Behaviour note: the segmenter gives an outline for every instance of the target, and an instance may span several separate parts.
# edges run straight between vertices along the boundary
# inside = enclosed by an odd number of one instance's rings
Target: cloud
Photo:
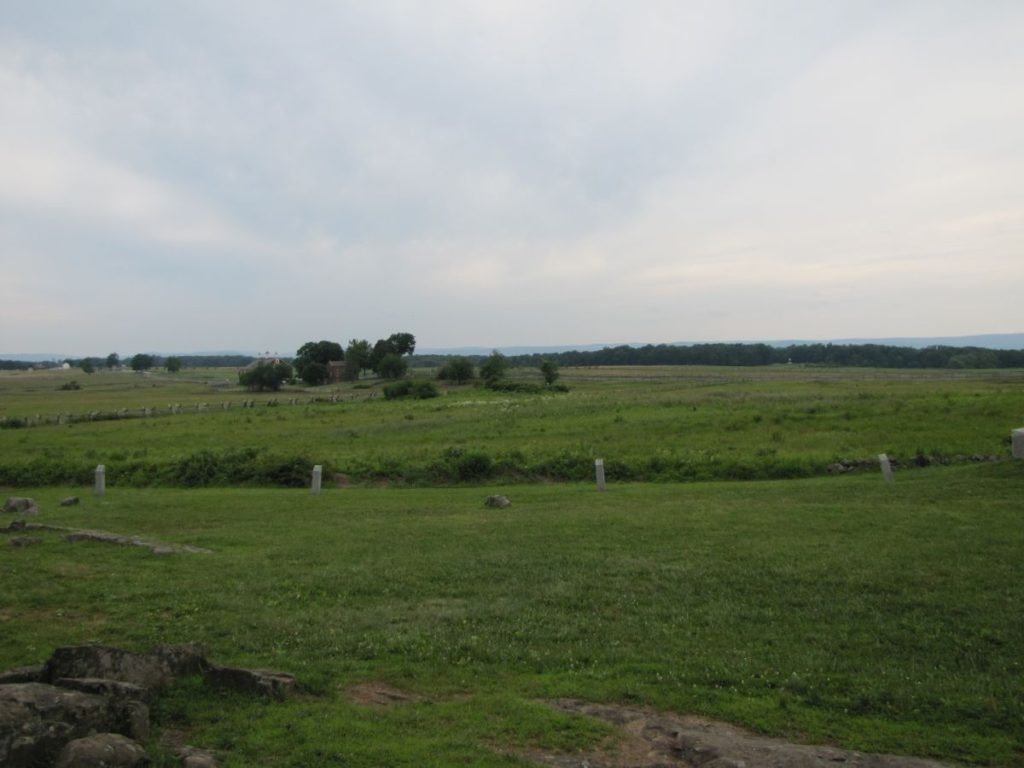
[[[255,0],[211,4],[188,1],[157,9],[116,3],[94,6],[87,17],[69,3],[13,7],[0,34],[0,208],[2,267],[17,278],[25,306],[62,276],[73,275],[82,297],[63,292],[63,308],[83,319],[83,338],[126,333],[102,307],[134,313],[133,290],[155,296],[131,338],[153,337],[161,347],[292,346],[315,335],[376,337],[396,326],[418,331],[425,345],[739,338],[768,332],[794,337],[810,326],[831,337],[1014,330],[1015,316],[1002,305],[1024,285],[1022,210],[1024,107],[1015,81],[1024,61],[1018,39],[1024,13],[1016,4],[645,2],[639,5],[583,2],[308,3],[301,9]],[[18,325],[19,346],[59,347],[43,320]],[[188,322],[175,322],[159,301],[187,308]],[[244,316],[259,341],[246,346]],[[885,317],[896,312],[904,325],[895,329]],[[268,303],[281,310],[261,319]]]

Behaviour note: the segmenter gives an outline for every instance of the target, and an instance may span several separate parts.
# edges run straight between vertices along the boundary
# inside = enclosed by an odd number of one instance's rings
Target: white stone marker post
[[[1012,456],[1016,459],[1024,459],[1024,428],[1014,430],[1011,434],[1012,440]]]
[[[100,496],[105,495],[105,465],[98,465],[95,470],[95,495]]]
[[[878,456],[879,461],[884,480],[887,482],[893,482],[893,473],[890,461],[886,454],[883,453]]]
[[[595,464],[596,480],[597,490],[602,492],[606,490],[604,464],[603,459],[596,459]]]
[[[322,471],[322,465],[315,465],[312,472],[311,494],[315,495],[319,495],[321,489]]]

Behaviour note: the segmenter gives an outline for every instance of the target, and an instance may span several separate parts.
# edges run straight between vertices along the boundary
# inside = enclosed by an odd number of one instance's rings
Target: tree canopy
[[[339,343],[325,340],[315,342],[311,341],[304,344],[298,349],[293,363],[297,375],[306,383],[313,386],[325,383],[328,378],[328,369],[327,364],[332,361],[343,361],[346,354]]]
[[[137,353],[131,358],[130,365],[132,369],[137,372],[145,371],[154,366],[154,360],[152,355],[141,353]]]
[[[239,373],[239,383],[251,391],[278,391],[283,383],[293,377],[292,367],[285,362],[261,361]]]

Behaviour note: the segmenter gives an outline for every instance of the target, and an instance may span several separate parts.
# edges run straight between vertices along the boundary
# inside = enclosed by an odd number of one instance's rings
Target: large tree
[[[294,361],[295,372],[309,385],[317,385],[325,383],[328,377],[327,364],[332,361],[343,361],[346,354],[339,343],[325,340],[315,342],[311,341],[304,344],[298,349]]]
[[[118,367],[120,364],[120,359],[118,353],[111,353],[106,357],[105,364],[108,369],[112,369]]]
[[[395,355],[399,357],[412,354],[415,348],[415,338],[413,334],[404,332],[391,334],[387,339],[380,339],[375,343],[369,359],[370,368],[379,375],[383,375],[380,369],[381,362],[390,355]]]
[[[154,366],[154,360],[151,354],[137,353],[131,358],[130,365],[133,370],[137,372],[145,371]]]
[[[368,340],[351,339],[345,352],[345,363],[344,376],[346,380],[353,381],[358,379],[362,371],[371,367],[372,349]]]

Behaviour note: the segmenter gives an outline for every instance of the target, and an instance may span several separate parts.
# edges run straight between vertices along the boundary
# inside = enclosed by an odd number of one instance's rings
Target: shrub
[[[81,389],[81,385],[77,381],[73,380],[60,386],[59,389],[63,391],[72,391]]]
[[[418,399],[426,399],[437,397],[439,393],[436,387],[432,382],[424,381],[415,382],[408,380],[404,380],[384,385],[382,389],[386,400],[392,400],[410,397]]]

